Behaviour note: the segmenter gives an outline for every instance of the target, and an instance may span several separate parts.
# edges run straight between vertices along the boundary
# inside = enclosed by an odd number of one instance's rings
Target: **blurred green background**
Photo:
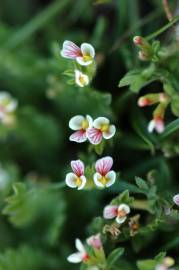
[[[160,143],[155,135],[146,135],[145,129],[151,116],[151,111],[138,109],[136,104],[137,96],[129,92],[127,88],[118,89],[118,82],[127,71],[142,65],[138,60],[137,51],[132,42],[132,36],[137,35],[147,35],[161,27],[167,20],[160,0],[110,0],[100,4],[91,0],[61,0],[57,1],[41,0],[0,0],[0,90],[9,91],[18,101],[17,118],[15,126],[11,127],[0,125],[0,179],[3,171],[7,174],[8,183],[1,191],[1,208],[4,214],[0,218],[0,270],[46,270],[79,269],[79,266],[70,265],[66,260],[67,255],[74,251],[74,238],[78,237],[83,239],[89,235],[90,229],[89,225],[94,217],[102,214],[103,207],[119,192],[126,188],[122,184],[117,185],[109,191],[89,191],[79,192],[66,188],[57,191],[51,183],[59,183],[64,181],[65,175],[70,169],[69,165],[71,160],[80,157],[87,163],[95,160],[95,155],[88,152],[86,144],[79,145],[69,142],[70,131],[68,127],[68,122],[71,117],[77,114],[89,114],[93,117],[102,116],[107,116],[115,123],[119,130],[114,141],[114,147],[110,146],[106,149],[104,154],[113,155],[115,162],[115,169],[121,172],[122,179],[132,182],[135,175],[145,176],[150,169],[158,169],[161,181],[160,187],[161,193],[169,189],[176,191],[178,169],[179,137],[176,133],[170,140]],[[60,49],[65,39],[78,43],[89,42],[95,47],[97,54],[97,73],[91,86],[83,89],[68,85],[65,77],[62,73],[67,69],[69,62],[60,57]],[[137,243],[124,243],[129,253],[127,259],[133,263],[133,269],[137,259],[155,255],[162,248],[169,250],[173,256],[178,254],[179,239],[177,230],[170,232],[170,228],[166,227],[152,234],[138,245],[134,253],[130,252],[131,246]],[[162,42],[167,44],[170,40],[170,33],[166,32],[161,38]],[[153,83],[149,89],[162,91],[160,83]],[[171,9],[176,10],[177,1],[171,1]],[[11,185],[15,182],[19,182],[14,193]],[[170,62],[173,67],[177,66],[177,58]],[[165,157],[169,150],[170,159]],[[169,112],[168,120],[173,119]],[[178,239],[175,244],[171,244],[174,240]],[[147,86],[143,92],[148,91]],[[129,264],[126,269],[131,269]],[[176,77],[179,76],[176,69]]]

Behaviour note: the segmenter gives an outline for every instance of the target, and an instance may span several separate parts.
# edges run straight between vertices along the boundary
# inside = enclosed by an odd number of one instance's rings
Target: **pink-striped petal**
[[[86,131],[84,130],[80,130],[75,132],[70,136],[69,140],[72,141],[79,143],[82,143],[86,141],[87,140]]]
[[[89,138],[90,143],[94,144],[95,145],[99,144],[101,142],[102,138],[102,134],[101,130],[94,128],[89,128],[86,133],[87,135],[88,140]]]
[[[118,206],[116,205],[109,205],[105,207],[103,213],[103,217],[106,219],[112,219],[117,216],[117,214]]]
[[[113,159],[111,157],[107,156],[107,157],[102,158],[98,160],[97,161],[95,165],[96,171],[102,175],[103,176],[104,176],[109,172],[112,167],[113,163]]]
[[[70,41],[66,40],[67,41],[64,41],[62,50],[61,51],[61,56],[65,58],[71,59],[75,59],[80,56],[82,55],[81,50],[76,44]]]
[[[71,161],[71,167],[74,173],[79,177],[84,175],[84,163],[80,160],[74,160],[76,161]]]

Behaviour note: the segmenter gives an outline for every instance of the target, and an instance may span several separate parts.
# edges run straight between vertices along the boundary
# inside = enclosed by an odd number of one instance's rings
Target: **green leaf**
[[[175,116],[179,117],[179,95],[175,95],[172,97],[171,104],[171,108],[172,112]]]
[[[157,264],[155,260],[144,260],[142,261],[138,261],[137,264],[139,270],[154,270],[156,266],[156,264]]]
[[[179,131],[179,119],[177,119],[175,120],[166,126],[164,131],[159,137],[159,139],[163,140],[164,139],[168,137],[170,135],[177,131]]]
[[[166,256],[166,252],[161,252],[157,255],[156,255],[154,259],[159,262],[161,262],[164,258]]]
[[[137,186],[141,189],[145,191],[148,191],[149,190],[149,186],[147,185],[146,180],[145,182],[142,178],[138,177],[135,177],[135,179]]]
[[[114,250],[109,254],[109,255],[107,259],[107,264],[109,268],[110,269],[117,261],[123,254],[124,252],[124,248],[118,248]]]

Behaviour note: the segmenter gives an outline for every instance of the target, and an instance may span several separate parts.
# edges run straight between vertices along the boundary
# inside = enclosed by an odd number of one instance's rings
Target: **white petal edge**
[[[109,180],[106,185],[106,187],[108,187],[114,184],[116,179],[116,173],[112,170],[110,171],[106,174],[106,176]]]
[[[78,263],[82,262],[82,257],[80,252],[76,252],[78,253],[74,253],[68,256],[67,259],[69,262],[74,263]]]
[[[104,117],[99,117],[95,119],[93,123],[93,126],[98,129],[100,129],[102,125],[109,125],[110,122],[108,118]]]
[[[84,61],[83,57],[80,56],[76,58],[77,63],[81,65],[82,66],[86,66],[90,65],[93,61],[92,60],[86,61]]]
[[[76,178],[77,178],[75,174],[73,173],[68,173],[66,176],[66,177],[65,181],[67,186],[71,188],[76,188],[77,186],[75,182]]]
[[[155,121],[153,120],[151,120],[148,125],[148,132],[151,133],[154,131],[155,127]]]
[[[91,128],[93,125],[93,119],[90,115],[86,115],[86,119],[88,122],[88,126],[89,124],[88,128]]]
[[[81,51],[83,55],[87,55],[86,54],[90,56],[92,57],[90,58],[94,58],[95,56],[95,50],[93,46],[91,44],[87,43],[82,43],[81,46]]]
[[[116,133],[116,129],[115,125],[110,125],[109,127],[109,131],[107,132],[103,132],[103,137],[104,139],[108,139],[112,138],[115,134]]]
[[[76,69],[75,72],[75,81],[78,86],[83,87],[89,84],[89,79],[88,75],[87,75]],[[84,81],[83,83],[81,82],[80,77],[82,77]]]
[[[120,204],[118,208],[118,211],[124,210],[126,214],[129,214],[130,212],[130,207],[126,204]]]
[[[80,186],[79,185],[78,190],[80,190],[84,188],[86,184],[87,180],[86,182],[86,177],[85,176],[81,176],[80,178],[82,182]]]
[[[99,180],[102,176],[100,176],[102,175],[98,173],[98,172],[96,172],[93,177],[93,178],[95,185],[101,188],[104,188],[106,186],[102,184]]]
[[[127,218],[126,216],[122,218],[116,217],[116,222],[119,224],[121,224],[125,222]]]
[[[84,253],[85,255],[86,251],[83,244],[80,239],[77,238],[75,241],[75,246],[76,248],[80,253]]]
[[[81,129],[82,127],[82,123],[85,119],[84,116],[80,115],[75,115],[77,116],[72,117],[69,122],[69,125],[70,129],[71,129],[76,131]]]

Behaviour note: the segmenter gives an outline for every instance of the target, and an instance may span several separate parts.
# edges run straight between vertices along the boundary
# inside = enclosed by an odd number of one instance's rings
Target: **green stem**
[[[47,187],[52,190],[56,190],[63,189],[66,185],[66,183],[64,182],[60,182],[58,183],[52,184],[49,186]]]
[[[148,201],[146,200],[134,200],[131,205],[132,208],[146,211],[150,211],[150,207]]]
[[[173,25],[179,20],[179,15],[177,16],[171,21],[158,30],[146,37],[144,38],[148,41],[152,39],[161,34]]]

